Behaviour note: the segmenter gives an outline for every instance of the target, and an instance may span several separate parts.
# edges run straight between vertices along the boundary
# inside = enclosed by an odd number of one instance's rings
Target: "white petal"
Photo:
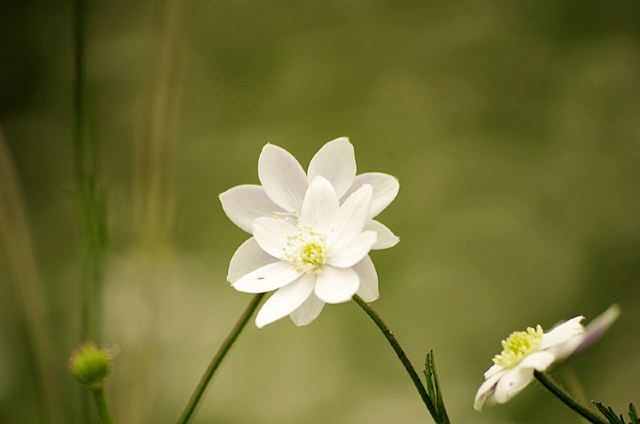
[[[357,234],[361,233],[368,219],[368,213],[371,201],[372,189],[370,185],[364,185],[359,189],[348,197],[341,206],[336,215],[331,226],[331,231],[329,235],[328,242],[330,246],[346,242]]]
[[[373,302],[379,297],[378,278],[374,264],[369,256],[365,256],[361,261],[354,265],[353,270],[358,274],[360,285],[357,294],[366,302]]]
[[[343,196],[348,189],[352,186],[356,173],[356,164],[353,146],[345,136],[326,143],[315,155],[310,162],[308,170],[308,181],[311,182],[316,176],[320,175],[328,179],[333,186],[339,198]]]
[[[365,225],[364,230],[367,231],[375,231],[378,235],[377,240],[372,249],[377,250],[390,248],[396,245],[400,240],[390,229],[383,224],[378,221],[370,219]]]
[[[517,366],[524,368],[530,368],[534,369],[538,371],[544,371],[556,360],[556,356],[552,353],[547,351],[539,351],[530,354],[521,361]]]
[[[362,260],[369,252],[375,243],[378,235],[372,231],[366,231],[357,235],[346,242],[333,246],[330,255],[327,259],[327,264],[340,268],[349,268]]]
[[[334,304],[344,302],[350,300],[357,291],[359,287],[359,279],[357,274],[354,270],[349,268],[343,269],[325,265],[318,276],[315,288],[315,293],[319,298],[325,302]]]
[[[529,368],[522,368],[516,365],[516,367],[506,372],[499,380],[495,388],[494,399],[497,403],[504,403],[508,401],[525,388],[533,379],[533,369]]]
[[[300,210],[307,186],[307,180],[305,172],[296,159],[287,151],[277,146],[270,144],[266,144],[263,148],[259,158],[258,169],[259,178],[264,189],[269,198],[278,205],[287,211],[291,212]]]
[[[274,290],[284,286],[290,283],[299,277],[302,273],[291,268],[287,262],[279,261],[264,266],[242,277],[231,285],[238,291],[249,293],[262,293]]]
[[[485,380],[478,390],[475,397],[474,404],[474,410],[481,411],[487,398],[494,393],[495,387],[500,378],[508,371],[502,371],[501,373],[493,375]]]
[[[284,250],[287,244],[289,235],[295,233],[296,229],[293,225],[281,219],[275,218],[257,218],[253,224],[253,231],[254,237],[262,249],[272,256],[280,259],[284,258]]]
[[[370,214],[369,217],[372,218],[376,216],[380,213],[394,200],[398,193],[399,189],[399,183],[397,179],[390,175],[382,173],[374,173],[366,173],[356,176],[351,187],[344,196],[347,196],[365,184],[370,184],[373,188],[373,194]]]
[[[576,355],[577,354],[581,353],[588,348],[594,343],[598,341],[609,329],[618,318],[621,312],[620,308],[617,304],[613,304],[604,312],[590,322],[586,327],[584,336],[575,350]]]
[[[558,325],[548,332],[543,335],[540,345],[540,349],[545,349],[568,342],[575,337],[584,333],[584,328],[580,322],[585,318],[582,316],[578,316]]]
[[[308,297],[312,294],[315,283],[316,277],[313,273],[306,273],[297,280],[290,284],[279,289],[267,300],[258,313],[256,319],[256,323],[257,327],[261,328],[291,313],[302,305]]]
[[[267,195],[262,187],[258,185],[241,185],[232,188],[219,195],[220,200],[224,211],[231,221],[243,230],[251,234],[252,230],[252,224],[255,219],[259,217],[272,217],[275,212],[283,212],[283,209],[276,205]]]
[[[484,374],[485,379],[487,379],[495,375],[504,370],[504,368],[495,364],[491,366]]]
[[[300,223],[308,225],[323,232],[327,231],[339,209],[339,205],[338,198],[334,189],[330,182],[322,176],[318,176],[312,182],[306,192],[300,217]]]
[[[290,318],[296,326],[305,326],[309,324],[315,320],[323,309],[325,303],[312,293],[302,305],[297,309],[290,314]]]
[[[268,264],[276,262],[277,258],[268,255],[264,250],[260,248],[254,238],[250,238],[243,243],[235,252],[230,262],[228,271],[227,280],[232,283],[234,282],[243,276]]]

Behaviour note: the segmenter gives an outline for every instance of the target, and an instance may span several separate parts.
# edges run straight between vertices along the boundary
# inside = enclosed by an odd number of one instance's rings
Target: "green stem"
[[[208,367],[202,376],[199,383],[191,397],[180,418],[177,424],[185,424],[189,422],[193,415],[210,381],[218,368],[238,337],[257,308],[265,293],[256,294],[243,313],[211,361]]]
[[[98,413],[103,424],[112,424],[112,420],[111,416],[103,389],[101,388],[92,391],[93,395],[98,411]]]
[[[542,385],[559,399],[567,406],[576,412],[590,422],[596,424],[607,424],[606,422],[589,410],[581,405],[576,401],[546,374],[535,370],[534,374],[537,379]]]
[[[397,340],[393,335],[391,331],[378,314],[372,309],[370,305],[357,295],[354,295],[353,299],[367,314],[381,331],[395,352],[415,386],[422,400],[433,418],[437,421],[438,414],[435,406],[429,396],[419,376],[408,357]]]

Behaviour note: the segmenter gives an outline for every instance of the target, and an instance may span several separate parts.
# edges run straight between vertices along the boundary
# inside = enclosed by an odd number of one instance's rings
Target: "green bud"
[[[93,390],[101,388],[109,374],[111,366],[110,363],[111,356],[109,352],[104,349],[99,348],[93,343],[88,343],[83,345],[72,354],[69,361],[69,366],[71,374],[82,384]]]

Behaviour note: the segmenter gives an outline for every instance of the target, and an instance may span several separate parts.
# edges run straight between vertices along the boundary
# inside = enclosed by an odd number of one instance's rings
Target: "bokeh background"
[[[508,405],[473,412],[471,400],[507,333],[538,323],[546,327],[577,314],[593,317],[617,301],[624,313],[605,339],[583,356],[558,368],[553,374],[583,400],[598,399],[622,409],[640,393],[640,256],[640,4],[636,1],[336,1],[164,1],[88,1],[87,40],[87,113],[92,139],[98,147],[99,177],[106,201],[108,240],[102,295],[102,342],[118,350],[108,393],[118,423],[174,423],[212,355],[251,297],[232,290],[225,280],[227,264],[235,248],[248,236],[226,219],[216,195],[234,185],[257,182],[257,157],[267,141],[289,149],[305,167],[316,150],[327,141],[346,134],[355,145],[359,171],[381,171],[396,175],[402,184],[398,198],[379,218],[403,239],[394,249],[374,253],[382,293],[375,305],[419,367],[428,349],[435,349],[447,407],[454,423],[580,423],[579,419],[535,383]],[[66,357],[80,342],[80,281],[86,252],[73,167],[71,6],[66,2],[4,1],[0,15],[0,82],[2,254],[0,297],[0,423],[43,422],[37,363],[49,364],[47,378],[59,422],[80,422],[80,388],[66,372]],[[328,307],[310,327],[296,328],[286,318],[262,330],[248,326],[212,384],[195,423],[256,424],[430,422],[408,378],[378,331],[354,303]]]

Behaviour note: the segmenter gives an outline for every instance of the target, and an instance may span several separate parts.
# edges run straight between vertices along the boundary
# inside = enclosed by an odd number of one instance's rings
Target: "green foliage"
[[[607,407],[600,402],[593,402],[598,409],[605,417],[609,422],[611,424],[640,424],[640,420],[635,406],[631,402],[629,405],[629,410],[628,415],[631,421],[627,422],[622,414],[617,414],[611,407]]]
[[[431,411],[434,419],[438,424],[449,424],[450,421],[445,408],[437,374],[436,369],[433,351],[431,350],[426,356],[424,373],[426,380],[426,389],[434,407],[434,411]]]

